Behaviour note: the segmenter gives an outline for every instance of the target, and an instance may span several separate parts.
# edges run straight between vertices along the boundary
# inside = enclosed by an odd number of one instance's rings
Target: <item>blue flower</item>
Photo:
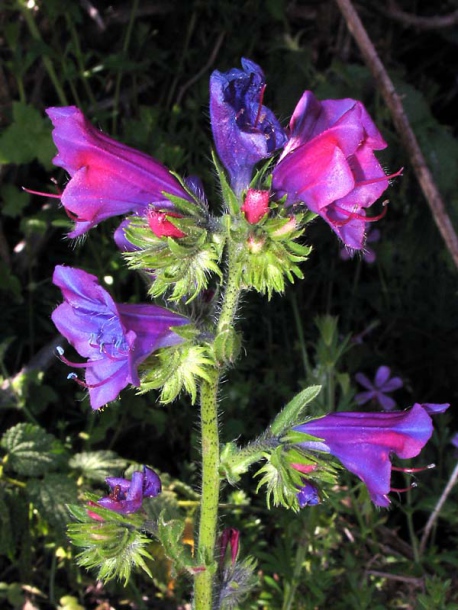
[[[161,491],[161,482],[159,476],[152,470],[145,466],[142,471],[137,471],[133,472],[131,480],[115,477],[110,477],[105,480],[111,490],[109,495],[97,501],[98,505],[122,514],[128,514],[137,512],[141,508],[143,499],[147,497],[156,497]]]
[[[234,68],[225,73],[214,71],[210,79],[210,113],[213,135],[217,152],[229,174],[231,186],[237,195],[249,186],[255,164],[271,155],[285,144],[287,137],[282,127],[272,112],[262,104],[265,87],[265,77],[260,67],[252,61],[242,58],[242,70]]]

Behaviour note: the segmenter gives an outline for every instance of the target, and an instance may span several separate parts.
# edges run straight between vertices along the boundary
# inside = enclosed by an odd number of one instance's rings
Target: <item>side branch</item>
[[[365,61],[372,73],[379,87],[383,97],[392,114],[394,124],[406,149],[411,160],[414,171],[433,215],[434,220],[443,238],[447,248],[457,268],[458,268],[458,239],[440,194],[403,108],[401,100],[395,90],[393,83],[387,73],[356,11],[349,0],[335,0],[338,5],[350,31],[358,45]]]

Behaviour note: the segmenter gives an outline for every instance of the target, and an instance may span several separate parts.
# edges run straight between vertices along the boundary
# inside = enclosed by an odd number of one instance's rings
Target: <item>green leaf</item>
[[[126,469],[127,462],[119,457],[115,452],[106,450],[77,453],[70,459],[69,466],[74,469],[79,470],[84,477],[90,480],[104,482],[107,477],[113,476],[117,473]]]
[[[271,435],[275,436],[279,436],[297,424],[301,423],[301,418],[304,417],[303,412],[306,406],[310,404],[318,395],[322,388],[318,386],[311,386],[303,390],[293,398],[275,418],[270,428]]]
[[[67,505],[76,501],[78,494],[76,482],[62,474],[51,473],[46,475],[41,479],[32,479],[27,483],[26,490],[32,503],[39,513],[41,517],[55,529],[63,535],[70,519]]]
[[[2,210],[3,215],[15,218],[21,215],[23,210],[28,204],[30,200],[30,194],[22,190],[20,190],[12,184],[4,184],[0,190],[0,196],[4,203]]]
[[[57,469],[61,463],[65,452],[64,448],[61,444],[53,435],[49,434],[43,429],[36,425],[21,423],[8,430],[3,436],[1,442],[1,446],[8,453],[4,459],[7,468],[25,476],[37,476],[42,475],[51,470]]]
[[[48,119],[41,115],[37,109],[30,105],[20,102],[13,102],[13,122],[0,134],[0,165],[9,163],[22,164],[29,163],[37,158],[47,169],[52,167],[52,158],[56,151],[51,136],[51,125]]]

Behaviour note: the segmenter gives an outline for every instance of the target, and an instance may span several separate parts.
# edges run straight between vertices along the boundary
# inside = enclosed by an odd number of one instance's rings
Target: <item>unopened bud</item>
[[[269,199],[270,195],[269,191],[258,190],[252,189],[248,189],[243,206],[240,208],[244,213],[246,220],[251,224],[256,224],[268,213],[269,207]]]
[[[186,236],[186,234],[176,227],[168,219],[169,217],[174,218],[182,218],[179,214],[172,213],[166,212],[168,213],[161,212],[154,210],[150,210],[147,215],[149,227],[150,227],[152,232],[158,237],[164,237],[181,238]]]

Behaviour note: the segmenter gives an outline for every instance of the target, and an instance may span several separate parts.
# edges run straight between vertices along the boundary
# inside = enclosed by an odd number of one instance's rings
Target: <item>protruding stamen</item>
[[[392,179],[401,175],[404,169],[403,166],[399,171],[393,174],[392,174],[377,178],[375,178],[365,181],[355,183],[355,188],[372,184],[383,181]]]
[[[423,467],[413,468],[404,468],[400,467],[392,466],[392,470],[394,471],[401,472],[408,474],[413,474],[425,471],[431,469],[435,468],[436,465],[433,463],[430,464]]]
[[[58,346],[56,349],[57,354],[60,360],[66,364],[67,365],[73,368],[86,368],[92,365],[90,362],[78,363],[76,363],[68,360],[64,355],[64,351],[62,347]]]
[[[260,94],[260,95],[259,105],[256,117],[254,123],[254,127],[256,127],[261,115],[263,98],[266,87],[266,84],[264,84],[261,89]]]
[[[363,215],[343,209],[338,206],[334,206],[334,210],[335,210],[349,217],[343,221],[332,220],[332,223],[337,226],[343,226],[347,224],[352,220],[356,219],[367,223],[375,222],[381,219],[386,215],[387,211],[387,201],[383,203],[383,211],[379,215],[372,217],[363,216]]]
[[[62,194],[61,193],[57,194],[42,192],[41,192],[26,188],[27,187],[22,187],[22,190],[30,194],[46,197],[60,199]]]
[[[416,482],[412,482],[408,487],[404,488],[390,488],[390,491],[393,492],[403,493],[408,491],[412,489],[417,487],[417,483]]]

